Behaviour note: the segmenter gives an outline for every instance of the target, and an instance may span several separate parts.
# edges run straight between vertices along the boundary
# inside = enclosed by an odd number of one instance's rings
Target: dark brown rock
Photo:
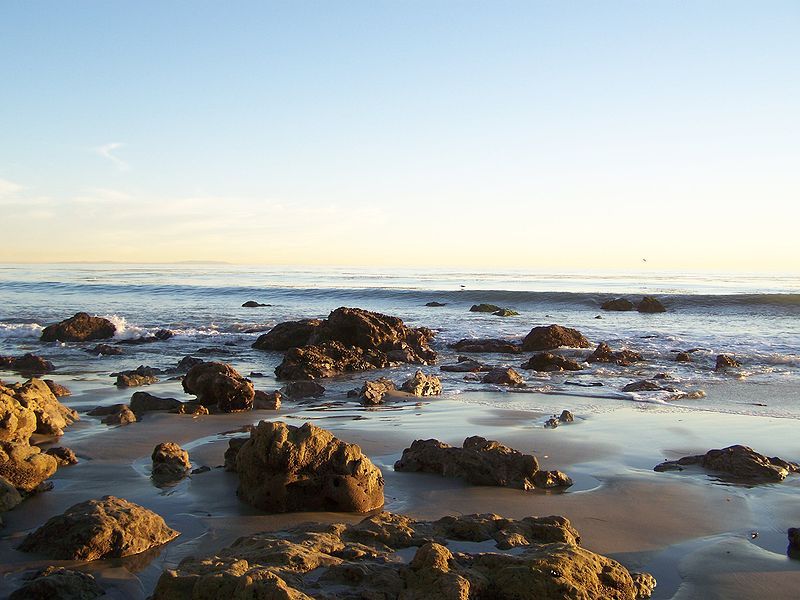
[[[635,308],[633,303],[626,299],[622,298],[616,298],[618,299],[609,300],[602,303],[601,309],[609,311],[631,311]]]
[[[548,325],[550,326],[535,327],[531,331],[524,339],[522,343],[522,350],[531,351],[551,350],[560,347],[565,347],[586,348],[590,347],[589,341],[577,330],[557,325]]]
[[[692,362],[692,358],[690,353],[684,352],[678,352],[675,357],[675,361],[678,362]]]
[[[425,304],[426,307],[442,307],[446,305],[446,303],[442,303],[434,301],[432,301]]]
[[[99,344],[91,348],[84,349],[85,352],[98,356],[115,355],[121,355],[125,352],[120,347],[107,344]]]
[[[125,425],[137,422],[136,416],[127,405],[122,405],[117,411],[105,416],[102,420],[102,424],[113,425]]]
[[[307,398],[311,397],[315,398],[322,397],[325,393],[325,388],[321,385],[313,381],[296,381],[288,383],[281,388],[280,393],[294,400]]]
[[[496,305],[485,303],[480,304],[474,305],[469,309],[469,312],[494,313],[503,309]]]
[[[274,391],[269,393],[259,390],[255,391],[253,408],[261,410],[277,410],[281,408],[282,395],[280,391]]]
[[[376,405],[382,403],[384,396],[388,393],[396,390],[395,384],[390,380],[386,378],[379,378],[378,380],[370,381],[365,381],[359,393],[359,398],[364,405]]]
[[[269,304],[265,304],[250,300],[250,301],[243,302],[242,307],[248,308],[265,307],[271,306]]]
[[[55,566],[48,566],[27,577],[28,581],[9,596],[7,600],[90,600],[106,595],[91,574]]]
[[[79,342],[108,339],[112,338],[116,331],[115,325],[107,319],[100,317],[95,317],[81,311],[70,318],[45,328],[42,333],[41,340],[47,342],[57,341],[68,342]]]
[[[183,403],[175,398],[163,398],[144,392],[139,391],[132,394],[129,405],[134,414],[138,417],[147,412],[156,411],[175,411],[179,410]]]
[[[459,352],[472,353],[496,353],[517,354],[521,352],[522,348],[518,343],[507,340],[499,339],[463,339],[453,344],[450,344],[449,347]]]
[[[46,450],[46,454],[55,458],[59,467],[77,464],[78,460],[76,455],[70,448],[58,446],[60,447],[52,447]]]
[[[158,382],[158,375],[160,371],[151,367],[141,365],[135,369],[124,371],[115,374],[116,378],[115,386],[122,388],[131,387],[136,387],[144,385],[149,385]]]
[[[561,355],[548,352],[540,353],[533,356],[527,361],[520,366],[525,369],[547,372],[558,372],[568,370],[573,371],[582,370],[581,365],[575,361],[567,358]]]
[[[197,396],[198,402],[206,406],[215,405],[220,412],[237,412],[251,409],[255,393],[253,383],[241,376],[232,366],[218,362],[206,362],[192,367],[182,381],[182,386],[185,392]]]
[[[465,360],[459,360],[456,364],[442,365],[440,368],[441,371],[448,372],[457,372],[470,373],[487,372],[491,371],[492,367],[471,359],[467,359]]]
[[[160,516],[138,505],[113,496],[106,496],[100,499],[95,499],[73,505],[62,514],[52,518],[34,532],[28,535],[19,546],[19,550],[43,555],[53,559],[90,561],[102,558],[117,558],[137,554],[165,543],[177,537],[179,533],[169,528]]]
[[[319,345],[291,348],[286,353],[283,360],[275,370],[276,377],[281,380],[310,380],[330,377],[343,373],[364,371],[375,368],[382,368],[390,365],[386,355],[378,352],[366,352],[360,348],[346,346],[338,342],[326,342]]]
[[[402,391],[418,396],[422,397],[438,395],[442,394],[442,387],[441,380],[437,377],[433,375],[427,375],[418,369],[413,376],[405,381],[401,387]]]
[[[666,309],[660,301],[651,296],[645,296],[639,303],[637,306],[637,311],[643,313],[661,313],[666,312]]]
[[[482,379],[483,383],[487,383],[520,387],[525,386],[522,376],[512,368],[502,367],[497,367],[488,372]]]
[[[508,308],[504,308],[492,313],[495,316],[506,317],[517,316],[520,314],[516,311]]]
[[[191,468],[188,453],[177,444],[173,442],[164,442],[159,444],[155,447],[151,456],[152,464],[152,468],[151,477],[158,482],[170,482],[178,480],[185,476]]]
[[[271,512],[319,510],[353,512],[366,512],[381,507],[384,501],[383,492],[384,483],[380,470],[374,466],[357,445],[342,442],[327,431],[307,423],[299,428],[279,422],[262,421],[251,431],[251,436],[240,448],[236,456],[236,469],[240,483],[237,493],[242,500],[260,509]]]
[[[626,385],[622,389],[623,392],[661,391],[675,391],[674,388],[665,388],[655,380],[640,380]]]
[[[741,363],[733,357],[729,355],[718,355],[716,359],[715,371],[723,371],[728,368],[736,368],[741,367]]]
[[[37,355],[31,353],[27,353],[21,357],[0,356],[0,368],[15,371],[22,374],[29,375],[38,375],[52,372],[55,368],[51,362]]]
[[[613,351],[607,343],[601,342],[592,354],[587,358],[587,362],[592,363],[596,362],[613,363],[622,366],[628,366],[635,362],[642,361],[643,357],[638,353],[632,350],[624,349],[617,351]]]
[[[304,319],[306,320],[293,321],[280,323],[274,327],[268,332],[262,335],[254,342],[253,347],[261,350],[284,351],[294,347],[299,347],[308,345],[311,337],[315,330],[322,325],[322,321],[317,319]]]
[[[789,543],[790,548],[796,551],[800,551],[800,528],[789,528],[787,532]]]
[[[730,478],[754,483],[783,481],[789,473],[800,473],[800,465],[775,457],[767,457],[758,453],[749,447],[741,445],[735,445],[726,448],[709,450],[706,454],[684,457],[676,461],[666,461],[656,466],[654,471],[682,470],[683,466],[698,465],[708,470],[720,473]]]
[[[559,415],[558,420],[562,423],[570,423],[574,422],[574,417],[572,413],[571,412],[567,410],[563,410],[561,414]]]

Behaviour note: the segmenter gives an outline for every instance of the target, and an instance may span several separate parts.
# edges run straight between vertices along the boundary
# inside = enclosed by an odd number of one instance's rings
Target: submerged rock
[[[507,340],[486,338],[484,339],[463,339],[447,346],[459,352],[472,353],[498,353],[515,354],[519,353],[523,350],[518,343]]]
[[[183,449],[177,444],[173,442],[162,442],[155,447],[151,456],[152,466],[151,477],[158,482],[166,482],[177,481],[186,475],[191,468],[188,452]]]
[[[0,356],[0,369],[6,369],[28,375],[39,375],[51,372],[55,369],[53,363],[37,355],[31,353],[27,353],[20,357],[4,356]]]
[[[158,383],[158,378],[157,376],[160,371],[151,367],[141,365],[133,370],[122,371],[116,374],[116,380],[115,385],[120,388],[133,387]]]
[[[524,380],[520,374],[512,368],[504,367],[497,367],[488,372],[483,378],[481,382],[501,385],[505,385],[519,387],[524,387],[525,385]]]
[[[144,392],[139,391],[132,394],[129,406],[135,415],[140,416],[147,412],[156,411],[178,411],[184,403],[174,398],[163,398]]]
[[[91,348],[84,349],[84,352],[98,356],[106,356],[121,355],[125,352],[120,347],[107,344],[99,344]]]
[[[487,372],[491,371],[492,367],[471,359],[465,358],[460,360],[454,364],[444,365],[440,366],[440,370],[446,372],[455,372],[470,373]]]
[[[41,341],[48,342],[56,341],[69,342],[79,342],[108,339],[112,338],[116,332],[116,326],[108,319],[92,316],[84,312],[79,312],[72,317],[53,325],[44,328],[41,337]]]
[[[511,309],[504,308],[492,313],[495,316],[505,317],[518,316],[519,314],[518,312]]]
[[[129,501],[112,496],[105,496],[100,499],[93,499],[73,505],[62,514],[54,517],[24,539],[18,549],[24,552],[36,553],[53,559],[90,561],[102,558],[117,558],[137,554],[170,541],[180,534],[169,528],[161,517],[155,513]]]
[[[616,298],[618,299],[608,300],[602,303],[601,308],[602,310],[613,311],[631,311],[635,309],[634,304],[630,301],[626,299],[622,298]]]
[[[440,395],[442,392],[442,387],[441,380],[437,377],[433,375],[427,375],[418,369],[413,376],[405,381],[401,387],[402,391],[421,397]]]
[[[716,359],[715,371],[723,371],[729,368],[736,368],[741,367],[741,363],[733,357],[729,355],[718,355]]]
[[[578,330],[556,325],[534,327],[525,338],[522,343],[522,349],[528,351],[552,350],[561,347],[587,348],[591,346],[589,342]]]
[[[197,401],[205,406],[215,405],[220,412],[237,412],[252,409],[255,392],[252,382],[243,377],[231,366],[220,362],[204,362],[191,368],[182,381],[182,386],[185,392],[197,396]]]
[[[325,388],[321,385],[313,381],[297,381],[286,384],[281,388],[280,393],[294,400],[307,398],[311,397],[315,398],[322,397],[325,393]]]
[[[533,356],[527,361],[520,366],[525,369],[545,372],[560,372],[566,370],[575,371],[584,369],[580,364],[575,361],[558,354],[548,352],[540,353]]]
[[[364,405],[376,405],[382,403],[384,396],[388,393],[396,390],[395,384],[389,379],[381,377],[377,380],[371,381],[365,381],[359,393],[359,398]]]
[[[502,307],[495,305],[487,303],[480,303],[482,304],[472,305],[468,312],[493,313],[502,310]]]
[[[643,313],[661,313],[666,312],[666,309],[660,301],[651,296],[644,296],[637,306],[637,311]]]
[[[361,451],[357,445],[343,442],[327,431],[307,423],[298,428],[281,422],[261,421],[251,432],[250,436],[236,452],[235,469],[239,476],[238,496],[246,503],[267,512],[320,511],[366,512],[382,507],[384,500],[383,492],[384,482],[381,472]]]
[[[257,301],[250,300],[250,301],[243,302],[242,307],[248,308],[263,307],[268,307],[271,305],[257,302]]]
[[[592,354],[587,358],[587,362],[592,363],[596,362],[613,363],[622,366],[628,366],[634,362],[643,361],[642,355],[632,350],[624,349],[617,351],[613,351],[607,343],[601,342]]]
[[[102,419],[102,423],[108,425],[125,425],[137,422],[137,418],[134,412],[126,405],[121,405],[118,410],[109,414]]]
[[[692,362],[692,358],[690,353],[684,352],[678,352],[675,357],[675,361],[678,362]]]
[[[428,302],[424,305],[427,307],[442,307],[446,305],[446,303],[437,302],[435,301],[430,301],[432,302]]]
[[[11,594],[7,600],[90,600],[106,595],[96,581],[93,575],[79,571],[53,566],[48,566],[27,577],[28,582]]]
[[[702,455],[687,456],[675,461],[666,461],[656,466],[654,471],[682,470],[683,466],[698,465],[705,469],[726,475],[732,478],[754,482],[772,482],[783,481],[789,473],[800,473],[800,465],[775,457],[767,457],[758,453],[749,447],[741,445],[734,445],[721,449],[713,449]]]

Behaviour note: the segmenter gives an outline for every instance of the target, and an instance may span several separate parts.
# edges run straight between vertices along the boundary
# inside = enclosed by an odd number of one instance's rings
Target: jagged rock
[[[559,372],[567,370],[573,371],[582,370],[580,364],[573,360],[567,358],[561,355],[548,352],[542,352],[534,355],[527,361],[520,366],[525,369],[547,372]]]
[[[645,296],[639,303],[637,306],[637,311],[643,313],[661,313],[666,312],[666,309],[660,301],[651,296]]]
[[[232,366],[219,362],[207,362],[192,367],[182,381],[183,390],[187,393],[196,395],[199,402],[205,406],[214,405],[222,412],[236,412],[251,409],[255,393],[253,383],[241,376]]]
[[[161,398],[148,393],[139,391],[132,394],[130,401],[130,409],[138,418],[146,412],[157,411],[176,411],[180,409],[183,404],[181,401],[174,398]]]
[[[323,396],[325,393],[325,388],[321,385],[313,381],[296,381],[286,384],[281,388],[280,393],[291,399],[300,399],[312,397],[317,398]]]
[[[503,309],[496,305],[485,303],[480,304],[474,305],[469,309],[469,312],[494,313]]]
[[[48,566],[27,577],[28,582],[9,595],[8,600],[90,600],[106,595],[91,574],[55,566]]]
[[[634,308],[634,304],[630,301],[626,299],[622,298],[616,298],[618,299],[609,300],[602,303],[601,308],[602,310],[615,311],[632,311]]]
[[[0,384],[0,440],[17,441],[27,441],[30,437],[30,433],[26,433],[30,426],[31,418],[21,413],[30,412],[35,420],[35,433],[46,435],[63,435],[63,429],[79,419],[78,413],[62,404],[43,380],[33,378],[22,384]],[[13,428],[18,432],[12,434],[8,428]]]
[[[71,395],[71,391],[66,387],[50,379],[43,379],[44,382],[56,398],[65,397]]]
[[[682,470],[683,466],[698,465],[708,470],[723,474],[731,478],[755,482],[774,482],[784,480],[789,473],[800,473],[800,465],[775,457],[767,457],[758,453],[749,447],[741,445],[734,445],[721,449],[713,449],[702,455],[687,456],[675,461],[666,461],[656,466],[654,471]]]
[[[401,459],[394,464],[395,471],[436,473],[446,477],[456,477],[476,485],[512,487],[527,490],[537,487],[534,479],[539,469],[538,462],[534,456],[525,454],[496,442],[477,436],[465,439],[462,448],[457,448],[436,440],[415,440],[410,447],[404,450]]]
[[[690,353],[684,352],[678,352],[675,357],[675,361],[678,362],[692,362],[692,358]]]
[[[278,410],[281,406],[282,394],[278,391],[268,393],[258,390],[255,391],[253,408],[261,410]]]
[[[338,342],[326,342],[318,346],[293,347],[287,351],[282,362],[275,369],[276,377],[281,380],[310,380],[329,377],[348,372],[358,372],[378,368],[388,367],[389,362],[386,356],[381,353],[371,352],[367,353],[360,348],[352,347],[347,347]]]
[[[446,372],[458,372],[469,373],[488,372],[492,370],[492,367],[471,359],[466,359],[464,360],[459,360],[457,363],[448,365],[442,365],[439,370]]]
[[[107,344],[99,344],[91,348],[84,349],[85,352],[98,356],[106,356],[121,355],[125,352],[120,347]]]
[[[84,312],[79,312],[70,318],[53,325],[44,328],[41,337],[41,341],[48,342],[56,341],[69,342],[79,342],[108,339],[114,336],[116,328],[112,322],[105,318],[92,316]]]
[[[25,492],[33,492],[43,482],[56,472],[58,464],[55,458],[44,453],[37,446],[30,446],[25,443],[0,442],[0,477],[4,478],[16,488]]]
[[[442,307],[446,305],[446,303],[442,303],[434,301],[432,301],[425,304],[426,307]]]
[[[60,447],[52,447],[46,450],[46,454],[55,458],[59,466],[67,466],[77,464],[78,460],[74,452],[70,448],[58,446]]]
[[[317,510],[355,512],[366,512],[381,507],[384,501],[383,491],[384,483],[381,473],[361,451],[357,445],[342,442],[327,431],[307,423],[299,428],[279,422],[261,421],[251,432],[251,436],[239,449],[236,458],[236,471],[239,476],[238,496],[244,501],[264,511],[277,512]]]
[[[73,505],[62,514],[54,517],[24,539],[18,549],[22,551],[40,554],[53,559],[90,561],[102,558],[117,558],[137,554],[170,541],[180,534],[169,528],[161,517],[153,512],[126,500],[112,496],[105,496],[100,499],[94,499]]]
[[[243,302],[242,307],[249,308],[262,307],[266,307],[270,306],[269,304],[265,304],[250,300],[250,301]]]
[[[551,350],[562,346],[566,347],[585,348],[591,347],[589,341],[577,330],[557,325],[534,327],[525,338],[522,343],[522,350],[531,351]]]
[[[723,371],[728,368],[736,368],[741,367],[741,363],[731,356],[729,355],[718,355],[716,359],[715,371]]]
[[[628,366],[634,362],[643,361],[642,355],[634,351],[623,349],[619,351],[613,351],[607,343],[601,342],[592,354],[587,358],[587,362],[592,363],[596,362],[613,363],[623,366]]]
[[[102,423],[108,425],[125,425],[137,422],[137,418],[127,405],[122,405],[117,411],[109,414],[102,419]]]
[[[520,387],[525,385],[524,380],[521,375],[512,368],[502,367],[497,367],[488,372],[482,379],[482,383],[487,383]]]
[[[321,326],[323,322],[318,319],[304,319],[306,320],[292,321],[279,323],[268,332],[260,336],[253,344],[253,348],[262,350],[285,351],[291,348],[304,346],[308,345],[310,339],[315,330]]]
[[[0,356],[0,368],[11,370],[27,375],[38,375],[48,373],[55,369],[54,365],[49,361],[37,355],[31,353],[27,353],[20,357],[4,356]]]
[[[508,340],[498,339],[463,339],[447,346],[459,352],[472,353],[494,353],[519,354],[522,350],[519,344]]]
[[[401,390],[421,397],[439,395],[442,393],[442,389],[441,380],[437,377],[433,375],[427,375],[418,369],[413,376],[405,381],[401,386]]]
[[[3,477],[0,477],[0,513],[7,512],[22,502],[22,497],[12,483]]]
[[[158,370],[151,367],[140,365],[137,369],[124,371],[117,373],[115,385],[121,388],[130,387],[134,387],[153,384],[158,382]]]
[[[159,444],[155,447],[151,456],[152,464],[152,468],[151,477],[155,480],[162,482],[169,481],[174,481],[184,477],[191,468],[188,452],[183,449],[177,444],[173,442],[164,442]]]
[[[396,390],[396,386],[391,380],[382,377],[377,380],[371,381],[365,381],[359,393],[359,398],[364,405],[376,405],[382,403],[384,396],[388,393]]]

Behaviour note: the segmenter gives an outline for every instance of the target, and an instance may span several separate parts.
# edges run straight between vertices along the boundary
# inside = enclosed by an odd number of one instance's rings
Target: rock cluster
[[[643,361],[642,355],[632,350],[624,349],[617,351],[613,351],[611,347],[605,342],[601,342],[592,354],[587,358],[587,362],[592,363],[596,362],[613,363],[622,366],[629,366],[634,362]]]
[[[92,316],[84,312],[79,312],[72,317],[53,325],[44,328],[41,337],[41,341],[50,342],[54,341],[69,342],[79,342],[108,339],[112,338],[116,332],[116,326],[108,319]]]
[[[713,449],[702,455],[696,455],[684,457],[676,461],[666,461],[656,466],[655,471],[683,470],[683,466],[697,465],[703,468],[723,475],[729,478],[751,482],[776,482],[783,481],[789,473],[800,473],[800,465],[775,457],[767,457],[744,445],[734,445],[721,449]]]
[[[197,401],[204,406],[215,406],[218,411],[227,413],[248,410],[252,409],[255,392],[252,382],[242,376],[232,366],[218,362],[203,362],[192,367],[182,381],[182,386],[185,392],[197,396]]]
[[[637,600],[649,597],[656,581],[647,573],[631,573],[617,562],[581,548],[579,535],[566,518],[554,516],[512,520],[491,514],[448,517],[433,522],[418,522],[404,516],[383,512],[356,524],[308,524],[279,533],[261,533],[245,537],[211,557],[184,559],[176,569],[162,573],[153,595],[154,600],[185,600],[216,597],[305,599],[314,598],[369,598],[395,600],[415,598],[497,600],[524,598],[550,600],[602,598],[606,600]],[[493,551],[478,553],[456,552],[446,548],[451,541],[494,544]],[[398,550],[416,548],[409,560],[397,560]]]
[[[494,441],[477,436],[466,438],[461,448],[454,447],[434,439],[426,440],[415,440],[410,447],[405,449],[400,460],[394,464],[395,471],[433,473],[448,477],[459,478],[476,485],[511,487],[526,490],[551,487],[566,487],[573,484],[570,478],[557,471],[540,471],[536,457],[525,454]]]
[[[554,325],[535,327],[529,333],[523,340],[522,345],[522,349],[528,351],[535,351],[550,350],[562,347],[585,348],[590,347],[590,343],[580,332],[575,329],[569,328],[554,324]]]

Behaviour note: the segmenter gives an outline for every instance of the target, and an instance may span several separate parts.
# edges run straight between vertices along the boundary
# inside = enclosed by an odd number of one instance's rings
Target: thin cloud
[[[23,186],[15,183],[11,181],[0,178],[0,197],[9,196],[23,189]]]
[[[110,142],[112,143],[105,144],[98,147],[94,148],[95,152],[102,157],[107,159],[116,165],[119,170],[126,171],[130,169],[130,166],[125,161],[114,155],[114,151],[115,151],[125,146],[125,144],[120,142]]]

